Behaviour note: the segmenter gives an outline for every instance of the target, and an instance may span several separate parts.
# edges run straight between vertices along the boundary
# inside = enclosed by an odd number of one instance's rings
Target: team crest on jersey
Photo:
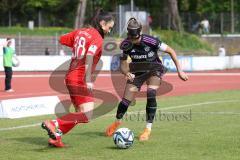
[[[148,47],[145,47],[144,49],[146,52],[150,51],[150,47],[146,46]]]
[[[92,45],[89,47],[89,51],[95,53],[97,49],[97,46],[96,45]]]
[[[153,57],[154,55],[154,51],[153,53],[152,51],[148,53],[148,57]]]

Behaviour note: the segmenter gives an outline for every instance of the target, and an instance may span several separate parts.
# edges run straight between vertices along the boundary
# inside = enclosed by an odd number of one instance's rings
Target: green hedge
[[[35,36],[33,35],[42,36],[52,36],[57,34],[55,33],[59,34],[66,33],[74,29],[69,28],[55,27],[50,27],[38,28],[34,28],[34,30],[31,30],[27,28],[21,27],[0,27],[0,34],[3,35],[19,35],[17,34],[21,33],[21,35],[28,35]]]
[[[200,38],[196,35],[187,33],[185,32],[181,33],[174,31],[168,30],[164,30],[156,29],[158,30],[154,30],[153,33],[154,35],[159,37],[162,41],[166,43],[174,49],[180,52],[180,54],[185,54],[183,55],[189,54],[210,55],[212,55],[214,52],[214,48],[208,43]]]
[[[153,31],[153,34],[158,37],[164,42],[166,43],[178,52],[178,55],[190,55],[194,54],[195,55],[213,55],[214,51],[213,47],[208,43],[204,41],[196,35],[187,33],[186,32],[182,33],[177,32],[169,30],[163,30],[157,29]],[[27,29],[29,28],[19,27],[0,27],[0,35],[18,35],[20,32],[22,36],[28,35],[33,36],[53,36],[57,34],[61,34],[69,32],[74,29],[71,28],[53,27],[36,28],[33,30]]]

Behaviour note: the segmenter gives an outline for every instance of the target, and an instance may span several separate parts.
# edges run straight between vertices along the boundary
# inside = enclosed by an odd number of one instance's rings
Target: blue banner
[[[177,57],[181,67],[183,71],[192,71],[192,56],[179,56]],[[161,58],[164,66],[170,71],[176,72],[177,71],[174,63],[170,56],[164,56]]]

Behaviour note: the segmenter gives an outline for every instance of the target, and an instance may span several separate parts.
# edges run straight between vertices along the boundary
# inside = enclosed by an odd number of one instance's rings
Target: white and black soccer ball
[[[12,59],[12,66],[14,67],[18,67],[20,64],[20,62],[18,58],[16,57],[18,56],[13,56]]]
[[[130,129],[126,128],[120,128],[114,133],[113,138],[114,142],[117,147],[122,149],[126,149],[132,146],[134,141],[134,135],[132,131]]]

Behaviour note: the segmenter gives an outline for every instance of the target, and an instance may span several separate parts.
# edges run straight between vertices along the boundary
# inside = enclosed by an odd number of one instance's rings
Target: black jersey
[[[127,39],[123,40],[120,46],[120,49],[123,51],[121,56],[120,57],[121,60],[127,60],[128,55],[131,58],[132,62],[131,64],[130,62],[130,71],[134,73],[135,72],[142,72],[155,70],[159,70],[163,68],[161,60],[160,60],[158,55],[158,51],[160,47],[162,42],[157,38],[147,35],[142,35],[141,38],[141,40],[139,44],[133,44]]]

